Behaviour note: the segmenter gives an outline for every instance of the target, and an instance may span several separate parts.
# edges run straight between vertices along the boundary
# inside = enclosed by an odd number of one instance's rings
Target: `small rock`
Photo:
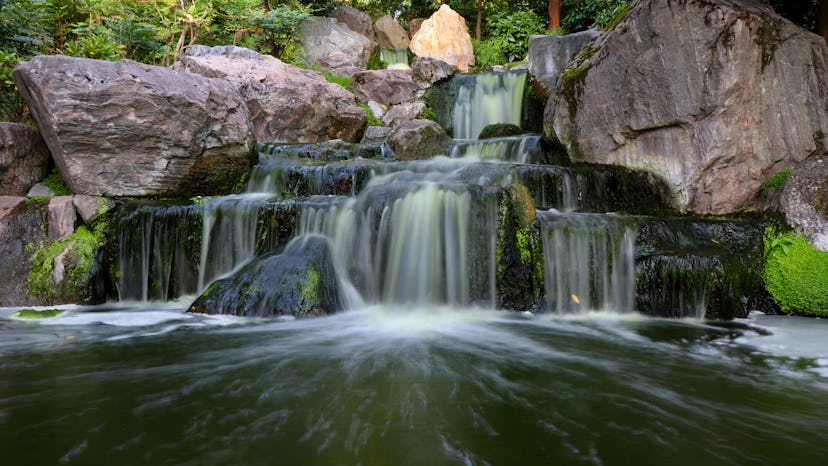
[[[28,192],[27,194],[27,198],[44,197],[50,198],[55,196],[56,194],[52,189],[45,185],[41,183],[35,183]]]
[[[413,80],[411,70],[367,70],[356,73],[352,76],[351,85],[358,98],[365,102],[374,101],[386,106],[413,100],[415,94],[420,88]]]
[[[75,224],[77,217],[72,196],[58,196],[50,199],[48,206],[48,238],[55,240],[59,240],[71,235],[74,231]]]
[[[438,123],[430,120],[415,119],[410,121],[403,122],[396,127],[392,129],[388,142],[395,154],[399,157],[406,160],[422,160],[431,158],[432,156],[444,154],[452,140]]]
[[[380,144],[386,141],[393,128],[386,126],[371,126],[367,127],[362,139],[361,144]]]
[[[75,195],[73,198],[73,203],[77,211],[80,215],[83,221],[88,224],[89,222],[93,221],[108,210],[110,206],[108,199],[94,196],[82,195]]]
[[[430,85],[434,84],[449,78],[454,75],[455,71],[454,66],[436,58],[424,57],[416,57],[411,66],[413,78],[417,81],[426,83]]]
[[[389,15],[385,15],[379,19],[374,24],[374,28],[376,40],[380,47],[391,49],[408,49],[410,41],[408,35],[396,19]]]
[[[385,125],[392,128],[397,126],[402,122],[416,119],[418,115],[422,112],[425,107],[425,103],[421,101],[414,102],[408,102],[392,106],[382,119]]]

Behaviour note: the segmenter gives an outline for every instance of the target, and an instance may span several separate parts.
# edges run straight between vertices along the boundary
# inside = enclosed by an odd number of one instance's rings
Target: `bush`
[[[531,11],[518,10],[516,11],[494,13],[486,19],[489,40],[493,38],[499,39],[496,45],[501,47],[501,52],[505,58],[504,63],[522,60],[526,58],[529,36],[546,33],[545,20]]]
[[[475,66],[479,68],[484,68],[496,65],[507,63],[507,59],[503,52],[504,40],[499,37],[491,37],[484,40],[478,40],[472,39],[472,43],[475,57]]]
[[[561,23],[563,29],[570,33],[588,29],[594,27],[603,28],[612,23],[616,24],[622,18],[627,6],[627,0],[563,0],[562,5],[563,13]]]
[[[775,301],[784,312],[815,316],[828,316],[828,253],[814,249],[806,239],[791,232],[779,234],[771,231],[766,235],[765,246],[764,280],[767,289]]]

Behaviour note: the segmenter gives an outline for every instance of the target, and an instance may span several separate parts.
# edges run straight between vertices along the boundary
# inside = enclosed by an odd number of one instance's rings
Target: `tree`
[[[548,29],[553,30],[559,29],[561,27],[560,23],[561,9],[561,0],[548,0],[548,16],[549,20]]]

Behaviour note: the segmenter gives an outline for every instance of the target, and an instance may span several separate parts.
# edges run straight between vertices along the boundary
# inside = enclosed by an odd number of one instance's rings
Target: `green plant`
[[[67,311],[63,309],[43,309],[39,310],[35,309],[22,309],[15,312],[10,316],[13,318],[34,320],[41,319],[52,318],[62,314]]]
[[[607,25],[616,25],[623,18],[627,4],[627,0],[563,0],[562,4],[563,14],[561,21],[562,28],[568,32],[575,32],[587,29],[592,27],[612,29]]]
[[[784,312],[816,316],[828,316],[828,253],[817,250],[804,238],[789,232],[779,234],[770,229],[766,234],[765,243],[765,258],[763,278],[767,289],[775,301]]]
[[[68,188],[64,184],[62,179],[56,169],[53,167],[49,174],[43,179],[40,183],[52,190],[56,196],[61,196],[68,195],[72,194]]]
[[[546,33],[545,20],[531,11],[523,10],[507,10],[491,14],[486,20],[489,38],[498,38],[501,52],[506,59],[501,63],[521,60],[526,57],[529,37],[533,35]]]
[[[475,66],[478,68],[485,68],[501,64],[506,63],[507,59],[503,52],[504,39],[497,37],[491,37],[484,40],[480,40],[472,39],[472,44],[474,49],[475,59]]]
[[[383,121],[379,118],[375,116],[373,112],[367,104],[362,102],[357,102],[358,106],[364,110],[366,114],[367,118],[367,126],[385,126]]]
[[[111,32],[103,26],[98,26],[93,28],[91,34],[66,42],[64,49],[64,54],[71,56],[92,58],[104,60],[115,61],[119,60],[124,57],[125,50],[125,46],[117,42]]]
[[[789,168],[782,171],[771,177],[762,184],[761,189],[761,196],[765,197],[772,192],[778,192],[783,186],[785,182],[791,173],[791,169]]]
[[[46,243],[31,256],[32,270],[28,277],[28,293],[44,302],[53,301],[57,299],[73,301],[83,300],[84,289],[88,283],[94,264],[95,257],[103,242],[102,236],[106,226],[106,222],[102,221],[97,224],[92,232],[85,226],[78,227],[75,232],[63,239]],[[64,279],[59,283],[54,283],[53,276],[55,260],[59,255],[63,255]]]
[[[305,7],[281,4],[268,11],[256,11],[251,18],[251,23],[257,34],[259,48],[278,58],[283,58],[287,52],[295,50],[301,37],[301,23],[310,18],[310,13]]]
[[[350,91],[351,89],[351,79],[349,76],[345,75],[336,74],[326,70],[318,70],[325,78],[328,82],[337,84],[341,86]]]

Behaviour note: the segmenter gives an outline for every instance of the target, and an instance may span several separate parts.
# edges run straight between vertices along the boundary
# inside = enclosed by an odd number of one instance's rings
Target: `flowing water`
[[[412,465],[823,464],[828,450],[828,325],[824,320],[754,315],[731,322],[702,321],[712,289],[735,291],[727,274],[741,267],[739,260],[720,260],[717,241],[740,228],[724,221],[673,221],[613,214],[617,180],[607,171],[538,165],[546,159],[537,135],[473,141],[485,124],[519,121],[525,73],[498,73],[475,78],[476,86],[460,89],[454,114],[457,143],[448,153],[420,162],[345,160],[340,152],[328,154],[337,161],[324,164],[266,147],[244,194],[202,200],[194,206],[129,203],[119,221],[117,303],[91,307],[65,306],[63,315],[31,322],[11,316],[17,309],[0,308],[0,456],[4,464],[152,465],[163,464]],[[328,317],[311,319],[209,316],[185,312],[192,301],[211,281],[233,273],[259,254],[280,250],[292,237],[325,235],[348,309]],[[543,289],[534,305],[542,314],[497,309],[503,282],[523,280],[508,274],[532,268],[536,255]],[[638,304],[675,307],[682,320],[647,318],[635,311]],[[515,264],[504,266],[508,239],[515,239]],[[660,287],[646,293],[636,289],[637,275]],[[703,245],[690,254],[674,252],[697,237]],[[735,295],[731,301],[749,307],[751,300]],[[538,237],[536,249],[530,247],[532,230]]]

